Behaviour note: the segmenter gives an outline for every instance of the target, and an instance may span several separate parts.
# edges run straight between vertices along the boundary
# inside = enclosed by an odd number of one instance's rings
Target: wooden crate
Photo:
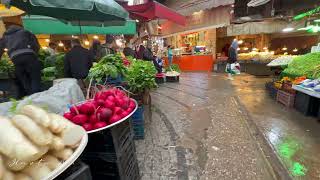
[[[292,108],[294,105],[295,98],[295,94],[293,94],[286,92],[282,90],[278,90],[277,95],[277,102],[278,102],[286,106],[287,107]]]

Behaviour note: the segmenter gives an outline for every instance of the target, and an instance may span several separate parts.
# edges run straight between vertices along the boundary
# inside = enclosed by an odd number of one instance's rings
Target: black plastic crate
[[[76,162],[55,179],[56,180],[92,180],[92,178],[89,166],[80,161],[76,161]]]
[[[130,171],[134,171],[133,166],[138,165],[136,154],[135,146],[133,138],[133,130],[131,122],[128,120],[108,129],[95,133],[89,134],[89,139],[88,144],[81,156],[81,160],[90,165],[93,179],[98,179],[96,180],[102,179],[133,180],[139,179],[140,178],[135,178],[136,174]]]
[[[295,109],[307,116],[318,116],[319,109],[320,105],[319,99],[308,95],[301,92],[297,92],[296,94],[295,101],[294,105]]]
[[[165,77],[156,77],[155,81],[156,81],[157,84],[161,84],[165,83]]]

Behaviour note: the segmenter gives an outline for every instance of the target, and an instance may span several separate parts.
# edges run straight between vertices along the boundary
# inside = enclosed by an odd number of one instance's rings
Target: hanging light
[[[100,38],[96,35],[94,35],[93,37],[94,39],[98,39]]]
[[[46,50],[48,48],[45,46],[43,46],[42,49]]]
[[[244,41],[243,40],[239,40],[238,43],[238,44],[242,45],[240,44],[243,44]]]
[[[257,48],[253,48],[252,51],[258,51],[258,49]]]
[[[9,50],[6,48],[4,48],[4,51],[7,52]]]
[[[139,23],[139,20],[137,19],[136,18],[136,22]]]
[[[298,49],[296,48],[292,51],[294,52],[298,52]]]
[[[244,47],[243,50],[247,51],[249,48],[248,47]]]
[[[61,41],[58,45],[59,47],[63,47],[64,45]]]
[[[285,51],[287,50],[287,47],[283,47],[282,50]]]
[[[46,42],[50,42],[50,39],[45,39]]]
[[[290,27],[286,27],[288,28],[285,28],[281,31],[286,32],[290,32],[294,30],[294,28]]]
[[[88,46],[90,45],[90,42],[86,40],[84,43],[87,47]]]
[[[263,50],[268,50],[268,48],[266,47],[264,47]]]
[[[240,48],[237,48],[237,51],[240,51]]]

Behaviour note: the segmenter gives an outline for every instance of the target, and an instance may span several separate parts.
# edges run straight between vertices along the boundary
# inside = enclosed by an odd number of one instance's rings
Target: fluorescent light
[[[98,39],[100,38],[96,35],[94,35],[93,37],[94,39]]]
[[[298,50],[296,47],[293,51],[293,52],[297,52]]]
[[[50,42],[50,39],[45,39],[46,42]]]
[[[88,46],[90,45],[90,42],[86,40],[84,43],[87,47]]]
[[[281,31],[286,32],[290,32],[294,30],[294,28],[290,27],[286,27],[288,28],[285,28]]]

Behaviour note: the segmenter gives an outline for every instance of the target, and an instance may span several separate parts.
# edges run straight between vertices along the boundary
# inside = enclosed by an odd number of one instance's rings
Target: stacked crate
[[[88,144],[82,155],[80,159],[90,166],[93,179],[123,180],[136,180],[140,179],[138,164],[136,156],[135,144],[134,143],[131,124],[130,121],[125,121],[109,129],[104,130],[94,133],[89,134],[89,139]]]

